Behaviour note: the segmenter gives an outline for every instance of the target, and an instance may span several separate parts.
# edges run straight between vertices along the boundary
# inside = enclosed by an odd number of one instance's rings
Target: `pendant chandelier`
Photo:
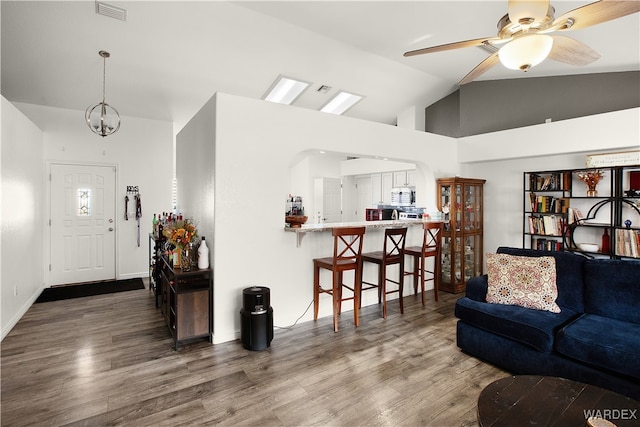
[[[95,133],[103,137],[110,135],[118,131],[120,127],[120,118],[119,113],[105,102],[106,58],[110,57],[110,53],[105,51],[99,51],[99,55],[103,58],[103,93],[102,102],[88,107],[85,113],[85,119],[90,129]]]

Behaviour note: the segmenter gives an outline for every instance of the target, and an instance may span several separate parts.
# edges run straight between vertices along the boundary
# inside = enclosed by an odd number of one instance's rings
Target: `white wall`
[[[341,165],[341,175],[358,175],[376,173],[389,172],[405,170],[411,170],[415,169],[415,164],[411,163],[389,160],[359,158],[342,162]]]
[[[462,176],[473,178],[483,178],[487,180],[484,189],[484,252],[494,252],[498,246],[511,246],[522,247],[523,172],[528,171],[581,168],[586,166],[586,155],[598,152],[616,152],[640,149],[640,108],[621,111],[480,135],[459,139],[459,156]]]
[[[148,277],[148,235],[151,231],[153,212],[170,211],[173,168],[173,126],[171,122],[134,118],[125,116],[121,116],[122,126],[116,134],[103,138],[92,133],[84,122],[84,112],[29,104],[15,103],[17,107],[44,132],[44,164],[40,162],[39,167],[46,169],[51,162],[108,165],[115,165],[117,170],[116,207],[117,216],[116,223],[117,254],[116,265],[117,278]],[[137,224],[135,219],[124,220],[124,200],[127,185],[139,187],[142,202],[141,245],[137,247]],[[49,236],[43,220],[43,241],[47,244]],[[49,260],[49,253],[45,252],[45,265]],[[129,209],[130,213],[133,205],[130,201]]]
[[[215,257],[214,236],[214,225],[216,201],[215,181],[216,137],[216,124],[215,117],[216,105],[215,96],[210,99],[179,133],[176,138],[176,169],[178,201],[178,208],[182,211],[184,216],[193,220],[196,226],[200,237],[204,236],[208,242],[210,261],[212,268]],[[243,197],[239,193],[238,197]]]
[[[43,155],[43,133],[6,99],[2,96],[1,103],[1,192],[0,247],[1,273],[0,282],[1,314],[0,318],[2,338],[4,338],[37,297],[44,282],[44,274],[42,233],[44,194]]]
[[[426,118],[425,111],[424,107],[420,106],[411,106],[398,114],[397,119],[397,126],[402,128],[415,130],[420,131],[425,131],[425,124]]]
[[[178,167],[178,181],[193,193],[188,196],[181,189],[178,204],[186,212],[190,212],[202,224],[209,224],[213,215],[215,229],[213,266],[214,272],[214,343],[237,339],[240,324],[239,313],[243,288],[254,285],[270,287],[275,324],[281,326],[290,325],[302,314],[312,299],[312,258],[330,254],[330,233],[312,233],[304,238],[301,247],[297,248],[295,235],[284,231],[283,198],[292,186],[290,169],[307,150],[321,150],[348,155],[377,156],[410,160],[416,162],[425,194],[419,195],[426,200],[435,198],[435,178],[459,174],[455,139],[309,110],[217,93],[215,112],[210,108],[202,110],[179,134],[177,140],[177,157],[192,150],[202,151],[186,138],[188,134],[205,127],[205,122],[215,121],[215,135],[211,135],[208,144],[215,144],[215,157],[208,157],[216,175],[205,178],[191,174],[184,175]],[[215,198],[215,215],[195,203],[196,188],[213,186]],[[331,304],[324,300],[320,306],[322,317],[331,314]],[[301,320],[312,320],[313,314],[309,310]],[[204,231],[211,235],[214,229],[208,228]]]

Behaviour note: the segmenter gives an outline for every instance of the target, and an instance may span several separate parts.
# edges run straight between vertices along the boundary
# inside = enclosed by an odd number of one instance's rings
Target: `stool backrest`
[[[383,252],[386,257],[398,257],[404,255],[405,243],[406,239],[407,228],[385,228],[385,239],[383,247]]]
[[[441,245],[442,233],[444,222],[433,222],[423,222],[423,253],[427,256],[431,256],[439,254],[441,250]]]
[[[363,227],[351,227],[333,228],[332,233],[334,237],[334,248],[333,257],[334,264],[338,262],[353,261],[357,261],[361,260],[363,241],[363,237],[367,228]]]

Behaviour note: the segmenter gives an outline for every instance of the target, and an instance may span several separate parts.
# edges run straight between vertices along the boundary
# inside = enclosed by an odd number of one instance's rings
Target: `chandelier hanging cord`
[[[110,53],[105,51],[100,51],[99,53],[101,57],[102,55],[103,61],[103,94],[102,103],[104,106],[106,95],[105,97],[106,89],[106,58],[110,57]]]
[[[102,102],[88,108],[85,113],[85,118],[90,129],[95,133],[103,137],[110,135],[118,131],[120,127],[120,117],[117,111],[106,103],[106,58],[110,57],[110,52],[100,50],[99,54],[103,59],[103,93]]]

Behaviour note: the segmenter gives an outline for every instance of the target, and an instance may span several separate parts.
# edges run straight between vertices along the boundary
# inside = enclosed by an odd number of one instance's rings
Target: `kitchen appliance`
[[[270,304],[270,288],[259,286],[254,286],[243,289],[243,307],[240,312],[241,314],[241,340],[244,347],[249,350],[263,350],[270,346],[273,336],[273,310]]]
[[[413,206],[415,203],[415,188],[413,187],[403,186],[405,187],[396,187],[392,189],[391,194],[391,206]]]
[[[379,208],[366,208],[365,213],[365,217],[366,221],[391,220],[393,214],[394,208],[377,207]]]
[[[399,214],[399,219],[422,219],[423,217],[423,213],[426,212],[426,208],[405,207]]]
[[[420,219],[422,218],[422,214],[413,213],[405,212],[400,212],[399,215],[399,219],[403,220],[404,219]]]

